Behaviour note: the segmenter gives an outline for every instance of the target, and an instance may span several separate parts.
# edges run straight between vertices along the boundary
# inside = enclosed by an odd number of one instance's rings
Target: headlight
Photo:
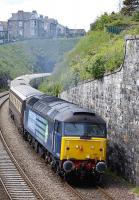
[[[68,173],[72,171],[73,169],[74,171],[75,166],[73,162],[69,160],[65,161],[63,164],[63,168],[66,173]]]
[[[100,173],[104,173],[107,167],[106,168],[106,163],[104,162],[98,162],[96,166],[96,171]]]

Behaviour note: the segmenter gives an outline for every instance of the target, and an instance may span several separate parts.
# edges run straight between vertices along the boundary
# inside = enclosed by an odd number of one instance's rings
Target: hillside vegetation
[[[3,45],[0,46],[0,81],[1,85],[0,88],[4,86],[6,84],[2,84],[6,78],[10,78],[12,79],[21,75],[30,73],[41,72],[51,72],[57,63],[62,61],[65,53],[72,49],[75,45],[77,43],[78,39],[55,39],[51,40],[45,39],[36,39],[38,40],[33,39],[35,40],[30,40],[19,42]]]
[[[128,34],[132,34],[134,35],[139,34],[139,14],[138,12],[131,16],[125,16],[121,14],[117,14],[113,13],[109,15],[106,13],[96,20],[96,22],[92,24],[91,29],[85,37],[81,39],[74,49],[69,53],[65,57],[64,61],[58,65],[52,77],[49,81],[47,79],[40,87],[40,89],[48,93],[56,95],[63,90],[76,84],[80,81],[97,78],[98,79],[102,78],[106,72],[111,72],[120,67],[123,62],[124,56],[124,50],[125,42],[124,37]]]

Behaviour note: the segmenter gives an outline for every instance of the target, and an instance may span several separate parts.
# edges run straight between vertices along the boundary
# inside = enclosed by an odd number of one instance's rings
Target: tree
[[[118,5],[119,12],[120,12],[122,8],[123,0],[119,0]]]
[[[122,10],[121,10],[123,14],[128,15],[133,15],[131,14],[139,8],[139,0],[124,0],[123,2],[123,6]]]

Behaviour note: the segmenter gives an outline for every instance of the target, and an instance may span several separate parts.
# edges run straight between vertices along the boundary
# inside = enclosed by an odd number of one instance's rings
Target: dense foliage
[[[52,94],[56,95],[63,90],[76,85],[80,81],[94,78],[101,79],[105,73],[111,72],[120,67],[123,62],[124,56],[124,48],[125,42],[124,37],[128,34],[139,34],[139,29],[138,25],[139,13],[135,12],[137,13],[132,16],[126,16],[118,13],[118,14],[113,13],[109,15],[105,13],[100,17],[96,21],[96,22],[91,25],[91,29],[85,37],[81,39],[74,49],[69,53],[65,57],[64,61],[58,65],[54,71],[53,75],[49,81],[43,83],[40,87],[40,89],[48,93],[48,94]],[[122,31],[118,34],[114,34],[107,31],[107,27],[122,27]],[[55,92],[56,84],[57,86],[57,92]]]
[[[5,72],[1,71],[0,72],[0,92],[4,90],[5,89],[7,89],[8,85],[8,80],[10,80],[10,76],[8,72],[6,70]]]
[[[65,53],[66,52],[72,49],[76,43],[77,43],[78,39],[59,39],[55,40],[40,39],[36,40],[31,40],[13,43],[5,45],[1,45],[0,48],[0,88],[6,87],[5,86],[5,80],[14,78],[20,75],[31,73],[40,72],[51,72],[57,63],[62,61],[63,57]],[[7,79],[4,78],[7,77]]]
[[[136,12],[137,7],[139,7],[139,0],[124,0],[123,3],[124,6],[123,6],[122,10],[121,10],[123,14],[128,15],[132,15],[135,10]]]

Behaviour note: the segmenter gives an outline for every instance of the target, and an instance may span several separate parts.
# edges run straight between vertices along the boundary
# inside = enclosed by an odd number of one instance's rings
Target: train
[[[54,96],[49,96],[39,91],[24,83],[16,86],[12,86],[9,91],[9,112],[11,117],[15,122],[16,126],[23,135],[24,139],[29,141],[29,142],[33,147],[41,156],[45,158],[46,163],[49,163],[54,171],[58,173],[61,176],[67,179],[70,177],[77,177],[80,179],[87,177],[93,177],[93,180],[100,183],[102,175],[105,173],[107,167],[106,163],[107,139],[107,130],[105,121],[99,116],[94,112],[89,111],[88,109],[82,108],[77,105]]]

